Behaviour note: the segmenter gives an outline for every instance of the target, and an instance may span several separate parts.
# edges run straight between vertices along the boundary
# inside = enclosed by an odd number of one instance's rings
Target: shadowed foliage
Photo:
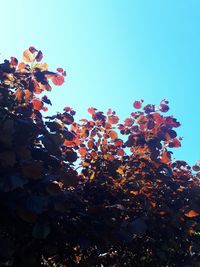
[[[171,149],[181,147],[181,138],[177,137],[176,129],[181,125],[172,115],[166,115],[169,109],[168,101],[162,100],[158,106],[150,104],[145,105],[143,100],[135,101],[133,105],[133,112],[122,122],[113,110],[109,109],[105,114],[92,107],[87,110],[91,117],[76,122],[74,118],[75,112],[71,107],[65,107],[62,112],[47,117],[44,113],[51,102],[44,92],[51,91],[51,82],[58,87],[63,84],[66,73],[61,67],[54,72],[49,71],[47,63],[41,63],[43,53],[32,46],[23,52],[22,63],[13,57],[0,64],[0,209],[1,213],[0,228],[0,266],[26,267],[45,266],[69,267],[74,266],[120,266],[138,266],[179,267],[200,266],[200,162],[191,168],[185,161],[173,159]]]

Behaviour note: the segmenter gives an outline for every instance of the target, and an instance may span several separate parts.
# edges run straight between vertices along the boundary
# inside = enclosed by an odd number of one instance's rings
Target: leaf
[[[112,116],[108,116],[108,122],[111,124],[117,124],[119,121],[119,117],[118,116],[110,115]]]
[[[195,164],[197,165],[192,166],[192,170],[196,172],[200,171],[200,165]]]
[[[30,46],[28,50],[32,53],[34,53],[38,51],[34,46]]]
[[[134,121],[133,120],[132,118],[126,118],[124,122],[124,125],[127,126],[132,126]]]
[[[47,104],[49,105],[53,105],[52,104],[49,98],[45,95],[42,97],[42,101]]]
[[[23,60],[28,63],[33,62],[35,59],[35,57],[33,53],[28,49],[26,49],[23,53]]]
[[[117,141],[116,139],[114,143],[115,147],[119,147],[123,145],[123,140],[119,139],[117,139]]]
[[[81,156],[81,158],[84,158],[87,154],[87,149],[84,147],[80,147],[78,150],[78,151]]]
[[[25,71],[26,65],[24,62],[20,62],[18,65],[18,68],[16,68],[20,71]]]
[[[13,95],[14,95],[16,100],[20,102],[22,102],[23,99],[25,95],[24,90],[20,89],[17,89]]]
[[[57,68],[57,71],[61,73],[63,72],[63,68]]]
[[[133,106],[134,108],[139,109],[142,107],[142,101],[134,101]]]
[[[95,177],[95,172],[93,171],[89,178],[91,180],[89,181],[93,181]]]
[[[25,91],[24,89],[25,99],[27,101],[29,101],[33,99],[33,94],[30,90],[26,89]]]
[[[64,77],[60,75],[55,74],[52,79],[52,82],[57,86],[61,86],[64,82]]]
[[[125,153],[123,149],[119,149],[117,152],[117,155],[120,156],[124,156]]]
[[[37,68],[41,70],[39,71],[47,71],[49,67],[47,63],[36,63],[34,66],[34,68]]]
[[[74,120],[73,116],[67,113],[63,113],[65,114],[62,114],[61,118],[62,122],[68,125],[72,124],[74,121]]]
[[[87,145],[89,149],[93,149],[94,145],[94,142],[90,140],[89,140],[87,144]]]
[[[160,111],[166,113],[164,112],[168,112],[169,108],[169,106],[165,104],[160,104]]]
[[[91,108],[87,108],[89,109],[87,110],[89,114],[94,115],[97,109],[92,107],[89,107]]]
[[[111,130],[109,134],[110,138],[113,140],[117,139],[118,137],[117,131],[116,133],[114,130]]]
[[[185,214],[186,217],[191,218],[196,217],[200,214],[194,210],[191,210],[186,213]]]
[[[18,61],[15,57],[11,57],[10,60],[10,64],[14,66],[17,66],[18,65]]]
[[[42,60],[43,56],[42,52],[40,51],[39,50],[35,58],[37,62],[40,62]]]
[[[168,163],[169,163],[171,159],[170,155],[171,154],[167,152],[169,151],[164,150],[162,154],[161,160],[163,161],[161,162]]]
[[[117,171],[119,174],[123,174],[124,173],[124,169],[121,165],[117,170]]]
[[[43,108],[43,103],[40,99],[34,98],[33,100],[32,98],[33,107],[34,109],[39,111],[40,110]]]

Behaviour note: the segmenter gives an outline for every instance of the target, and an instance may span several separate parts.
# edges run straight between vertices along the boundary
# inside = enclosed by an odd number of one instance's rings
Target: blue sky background
[[[104,112],[111,106],[123,120],[127,117],[132,110],[132,102],[137,99],[144,99],[146,103],[158,104],[164,97],[170,101],[171,109],[169,113],[174,115],[183,124],[178,131],[179,135],[184,137],[181,148],[174,152],[175,158],[185,160],[193,165],[200,157],[200,89],[200,0],[78,0],[37,0],[31,1],[19,0],[1,1],[0,11],[1,25],[0,60],[12,56],[16,56],[20,59],[23,50],[32,45],[43,51],[46,60],[52,70],[59,66],[66,69],[68,76],[65,84],[61,87],[56,87],[50,95],[53,103],[50,112],[61,111],[64,106],[72,106],[77,112],[77,118],[85,117],[87,108],[93,105]]]

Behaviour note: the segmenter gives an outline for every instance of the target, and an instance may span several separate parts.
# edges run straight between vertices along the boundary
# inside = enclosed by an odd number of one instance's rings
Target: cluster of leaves
[[[109,108],[106,114],[92,107],[88,109],[91,119],[83,119],[78,122],[74,121],[75,111],[70,107],[65,107],[62,113],[46,117],[40,112],[47,111],[47,105],[52,103],[44,93],[51,90],[50,81],[57,85],[62,85],[66,74],[61,67],[55,72],[49,72],[47,63],[41,63],[43,53],[32,47],[23,52],[23,62],[19,63],[14,56],[0,64],[0,207],[2,217],[0,223],[0,266],[127,266],[194,266],[200,262],[200,162],[191,168],[184,160],[173,160],[171,148],[181,147],[181,138],[178,138],[175,129],[181,125],[173,116],[164,115],[169,110],[168,101],[162,100],[158,107],[150,104],[144,105],[143,100],[133,102],[134,111],[121,123],[115,112]],[[78,173],[76,161],[81,165]]]

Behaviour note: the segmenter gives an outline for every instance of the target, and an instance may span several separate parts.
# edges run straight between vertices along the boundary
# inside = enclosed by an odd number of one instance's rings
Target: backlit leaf
[[[33,62],[35,59],[35,57],[33,53],[28,49],[26,49],[23,53],[23,60],[28,63]]]
[[[64,77],[60,75],[54,75],[52,79],[52,81],[55,85],[60,86],[64,83]]]
[[[117,131],[116,133],[114,130],[111,130],[109,134],[110,138],[113,140],[117,139],[118,137]]]
[[[200,214],[194,210],[191,210],[186,213],[185,214],[186,217],[191,218],[196,217]]]

